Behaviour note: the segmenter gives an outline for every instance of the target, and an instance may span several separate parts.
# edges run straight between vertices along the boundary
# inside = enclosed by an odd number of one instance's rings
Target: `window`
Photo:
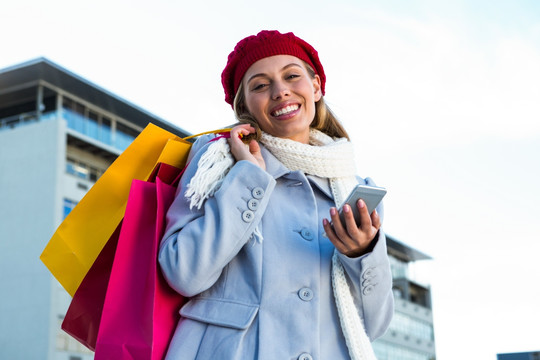
[[[71,158],[67,158],[66,167],[66,173],[71,174],[83,179],[88,179],[89,177],[89,170],[87,169],[87,165],[86,165]]]
[[[390,263],[391,267],[392,275],[393,279],[408,278],[408,264],[405,262],[400,260],[393,256],[389,256]]]
[[[120,150],[125,150],[138,135],[139,131],[129,126],[129,123],[125,124],[120,122],[116,119],[112,119],[104,114],[94,110],[83,104],[64,96],[62,108],[63,106],[62,116],[67,122],[68,128],[108,145],[110,145]],[[111,130],[115,127],[115,131]]]
[[[103,142],[103,143],[111,145],[112,143],[111,128],[111,124],[112,122],[110,118],[103,116],[102,116],[101,120],[101,124],[98,141],[99,140]]]
[[[99,169],[95,167],[85,164],[84,162],[78,161],[68,156],[66,163],[66,172],[77,177],[94,182],[96,182],[99,178],[104,172],[106,170]]]
[[[390,329],[394,330],[403,334],[409,334],[417,338],[422,339],[428,341],[433,341],[434,337],[433,328],[431,324],[421,320],[413,318],[405,314],[399,312],[395,312],[392,320],[390,324]]]
[[[373,343],[373,347],[376,357],[380,360],[392,360],[396,359],[403,360],[429,360],[434,359],[433,355],[405,348],[397,345],[382,341],[378,340]]]
[[[64,207],[63,205],[64,213],[64,218],[66,217],[77,204],[77,202],[66,198],[64,198]]]
[[[99,118],[98,114],[90,110],[89,109],[88,114],[87,129],[88,127],[87,135],[95,139],[98,139],[99,125]]]
[[[123,150],[127,148],[133,141],[137,136],[139,132],[121,123],[117,122],[116,127],[116,134],[115,147]]]

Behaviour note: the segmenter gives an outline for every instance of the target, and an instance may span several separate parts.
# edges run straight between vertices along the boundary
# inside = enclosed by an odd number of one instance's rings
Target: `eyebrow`
[[[246,84],[247,83],[251,82],[254,78],[268,76],[264,73],[258,73],[253,75],[247,80]],[[291,67],[297,67],[302,68],[300,64],[294,63],[290,63],[282,68],[281,71],[284,71]]]

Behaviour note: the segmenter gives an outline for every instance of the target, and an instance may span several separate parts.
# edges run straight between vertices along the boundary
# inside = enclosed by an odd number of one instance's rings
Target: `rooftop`
[[[122,98],[81,77],[45,58],[41,57],[0,70],[0,104],[9,105],[23,99],[31,99],[35,97],[35,87],[40,83],[45,83],[64,90],[103,109],[129,121],[142,128],[151,122],[181,137],[185,137],[190,133]]]

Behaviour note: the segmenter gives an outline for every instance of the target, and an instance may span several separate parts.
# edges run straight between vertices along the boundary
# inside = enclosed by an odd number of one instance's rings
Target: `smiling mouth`
[[[293,105],[290,105],[286,107],[280,109],[271,113],[272,116],[277,117],[291,113],[299,109],[299,105],[297,104]]]

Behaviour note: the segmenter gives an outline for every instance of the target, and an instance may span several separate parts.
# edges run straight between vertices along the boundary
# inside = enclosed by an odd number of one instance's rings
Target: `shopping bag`
[[[172,183],[158,173],[154,181],[133,180],[122,225],[102,311],[95,351],[95,360],[113,359],[118,360],[126,359],[133,360],[138,359],[151,360],[163,358],[179,318],[179,309],[186,300],[168,285],[160,271],[157,260],[158,247],[165,228],[166,211],[174,199],[178,177]],[[162,164],[162,168],[168,165]]]
[[[62,323],[62,329],[81,343],[94,352],[106,294],[122,224],[122,221],[110,238],[76,291]],[[152,182],[158,177],[162,183],[175,187],[181,169],[163,163],[159,163],[148,180]],[[160,204],[168,207],[169,197]],[[159,216],[164,216],[164,209],[160,209]]]
[[[107,288],[108,285],[122,223],[119,225],[102,250],[77,289],[63,320],[61,328],[67,333],[94,352]]]
[[[209,133],[226,133],[231,129],[222,129],[198,134],[182,139],[171,133],[150,123],[123,153],[112,164],[59,226],[42,253],[40,257],[42,261],[70,295],[74,296],[77,289],[101,251],[119,224],[123,217],[131,183],[133,179],[146,180],[158,163],[165,163],[182,169],[185,165],[192,143],[187,139]]]
[[[83,198],[64,220],[49,241],[40,258],[72,297],[84,277],[123,217],[130,186],[133,179],[146,180],[160,159],[165,148],[169,142],[183,149],[172,156],[164,155],[168,161],[174,160],[170,165],[182,168],[192,143],[181,139],[171,133],[150,123],[123,153],[117,158]]]

